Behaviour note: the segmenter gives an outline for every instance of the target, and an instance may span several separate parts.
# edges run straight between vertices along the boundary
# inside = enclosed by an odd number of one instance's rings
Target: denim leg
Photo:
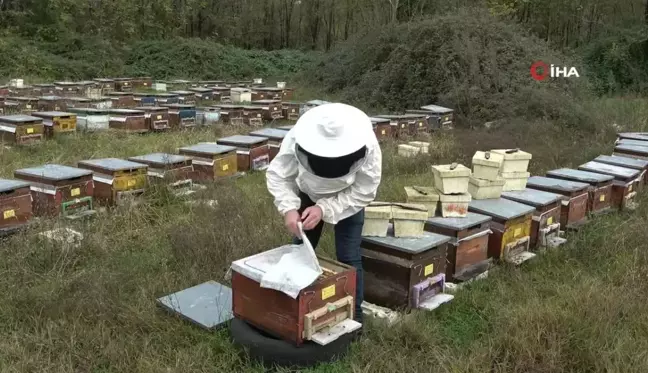
[[[343,263],[355,267],[357,279],[355,301],[355,320],[362,323],[362,310],[361,305],[363,301],[363,296],[364,290],[362,261],[360,244],[362,239],[362,231],[364,223],[364,209],[352,216],[339,222],[335,227],[335,239],[337,259]]]

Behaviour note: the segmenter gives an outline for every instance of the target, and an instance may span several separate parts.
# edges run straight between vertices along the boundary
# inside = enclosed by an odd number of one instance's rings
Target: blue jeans
[[[363,273],[361,251],[360,246],[362,239],[362,231],[364,223],[364,209],[354,215],[338,222],[334,228],[337,261],[352,266],[356,269],[356,275],[357,281],[356,285],[355,306],[355,321],[362,322],[362,310],[361,305],[363,301]],[[314,229],[304,232],[314,249],[316,249],[325,223],[322,220]],[[301,206],[299,210],[300,215],[307,208],[316,204],[305,194],[300,191]],[[293,244],[301,244],[302,240],[298,238],[293,238]]]

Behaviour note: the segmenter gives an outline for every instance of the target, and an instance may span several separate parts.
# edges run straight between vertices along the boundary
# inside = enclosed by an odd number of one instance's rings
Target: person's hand
[[[301,221],[299,213],[297,210],[289,210],[284,216],[285,226],[288,230],[290,232],[296,237],[300,237],[300,232],[297,224]]]
[[[322,218],[322,214],[323,214],[322,210],[319,206],[316,205],[306,208],[302,214],[301,219],[303,222],[303,230],[310,230],[316,227],[320,222]]]

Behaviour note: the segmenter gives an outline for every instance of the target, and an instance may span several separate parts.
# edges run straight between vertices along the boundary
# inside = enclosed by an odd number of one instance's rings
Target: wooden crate
[[[588,208],[588,212],[592,214],[597,214],[610,211],[612,204],[612,186],[614,178],[613,176],[578,170],[564,168],[546,172],[546,176],[552,178],[585,183],[590,185],[589,191],[590,195]]]
[[[613,176],[614,180],[612,187],[612,206],[622,210],[628,208],[634,208],[636,205],[636,191],[638,188],[640,171],[635,169],[622,167],[594,161],[591,161],[579,166],[579,170],[598,173]]]
[[[381,141],[388,139],[392,136],[391,131],[391,127],[390,122],[391,123],[389,119],[383,118],[371,117],[370,119],[372,123],[374,132],[378,140]]]
[[[32,198],[29,183],[21,180],[0,179],[0,237],[14,232],[26,226],[30,221],[32,217]]]
[[[237,148],[237,157],[238,171],[245,172],[245,171],[254,170],[256,171],[266,169],[269,163],[269,152],[268,139],[263,137],[237,135],[223,138],[217,140],[217,144],[224,145],[233,146]]]
[[[130,161],[114,158],[85,160],[78,162],[78,167],[92,171],[95,185],[94,194],[95,199],[99,202],[108,205],[115,205],[120,203],[125,199],[140,195],[145,191],[147,184],[147,165]]]
[[[427,232],[420,238],[399,238],[393,237],[393,228],[390,226],[387,237],[363,237],[361,242],[364,282],[364,295],[366,301],[380,306],[405,310],[417,308],[426,300],[443,292],[445,280],[447,249],[450,237],[433,233]],[[439,274],[443,276],[422,294],[418,289],[420,284],[436,279]]]
[[[341,307],[330,307],[330,311],[317,318],[317,324],[333,325],[345,319],[353,319],[354,307],[353,299],[356,293],[356,268],[322,257],[318,257],[320,265],[324,270],[324,274],[311,285],[301,290],[296,299],[274,289],[262,288],[259,283],[272,258],[280,259],[284,248],[280,248],[235,261],[232,266],[233,315],[270,334],[300,347],[312,333],[308,327],[312,318],[310,316],[313,312],[342,301]]]
[[[271,161],[275,158],[279,151],[283,140],[287,132],[283,130],[279,129],[271,128],[263,128],[250,132],[249,135],[251,136],[267,138],[268,139],[269,155],[269,161]]]
[[[489,216],[469,212],[465,218],[451,218],[435,217],[428,219],[425,225],[425,230],[431,232],[451,237],[448,247],[447,262],[445,274],[447,279],[456,282],[464,282],[474,278],[488,270],[492,262],[488,255],[488,245],[490,233],[490,223],[493,219]]]
[[[492,234],[489,240],[489,257],[497,260],[518,263],[520,258],[528,257],[532,217],[535,211],[534,207],[505,199],[501,198],[497,199],[472,200],[469,205],[469,211],[485,215],[492,217],[491,228]]]
[[[87,170],[55,164],[48,164],[43,166],[21,169],[14,171],[15,178],[29,182],[33,201],[33,211],[36,216],[62,216],[74,219],[95,214],[93,207],[94,184],[92,172]]]
[[[0,139],[2,142],[19,145],[39,143],[43,141],[45,135],[43,120],[40,118],[32,116],[19,114],[14,115],[0,116]]]
[[[112,109],[110,112],[109,128],[127,132],[130,133],[144,133],[149,132],[149,128],[146,122],[145,112],[141,110],[123,109]]]
[[[261,100],[252,101],[252,105],[258,107],[262,108],[262,116],[263,120],[270,121],[277,120],[283,118],[282,111],[282,103],[278,100],[263,99]]]
[[[237,175],[237,147],[220,145],[213,143],[201,143],[191,146],[183,147],[178,150],[179,154],[192,157],[192,162],[195,173],[194,180],[201,181],[212,181]]]
[[[52,139],[55,135],[76,132],[77,122],[77,117],[74,113],[55,111],[50,111],[48,112],[35,112],[31,114],[35,117],[42,118],[45,131],[45,136]]]
[[[178,129],[187,129],[196,127],[196,109],[194,105],[182,104],[165,104],[167,105],[160,105],[169,109],[169,123],[171,128]]]
[[[535,211],[533,215],[530,236],[530,248],[535,249],[539,247],[548,247],[551,237],[558,237],[561,228],[560,223],[563,195],[528,188],[520,191],[510,191],[501,193],[503,198],[534,207]]]
[[[145,107],[138,107],[134,108],[145,112],[145,118],[146,126],[152,131],[167,131],[171,129],[169,114],[169,109],[166,107],[150,106]]]

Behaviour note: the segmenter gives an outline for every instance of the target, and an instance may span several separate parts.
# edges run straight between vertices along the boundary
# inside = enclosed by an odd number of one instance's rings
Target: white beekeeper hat
[[[331,103],[318,106],[307,111],[299,118],[294,128],[296,143],[306,151],[316,156],[331,158],[341,157],[355,152],[367,145],[370,139],[374,135],[371,120],[364,112],[352,106],[340,103]]]

